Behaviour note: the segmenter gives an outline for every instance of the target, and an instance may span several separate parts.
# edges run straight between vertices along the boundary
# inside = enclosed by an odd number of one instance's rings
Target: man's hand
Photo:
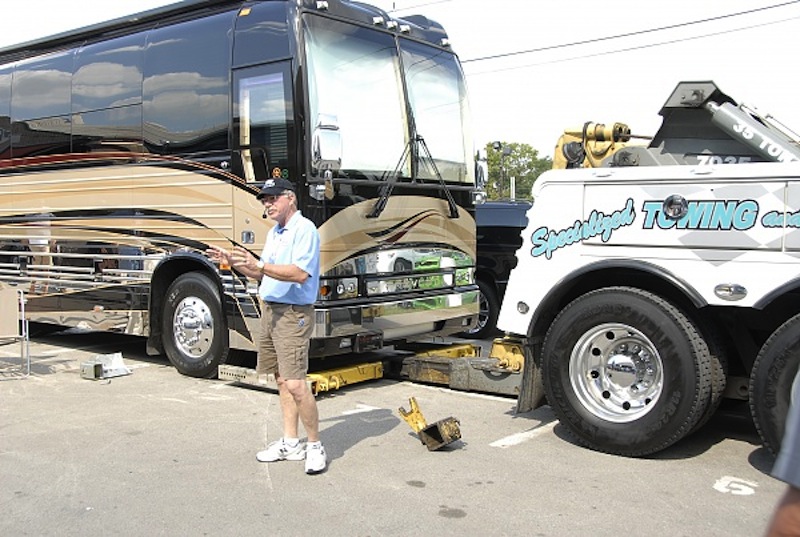
[[[205,253],[211,260],[216,262],[220,264],[220,269],[229,269],[232,263],[231,256],[230,252],[222,248],[216,246],[212,246],[207,249]]]
[[[264,274],[258,269],[257,264],[258,259],[251,254],[245,249],[239,246],[235,246],[232,251],[228,251],[223,248],[215,246],[211,246],[206,250],[206,254],[211,260],[219,263],[221,270],[229,270],[233,267],[250,278],[260,279]]]
[[[766,532],[765,537],[791,537],[800,535],[800,489],[790,485],[773,512],[773,516]]]
[[[240,246],[235,246],[230,256],[231,264],[238,269],[244,272],[256,273],[259,272],[257,265],[257,259],[245,249]]]

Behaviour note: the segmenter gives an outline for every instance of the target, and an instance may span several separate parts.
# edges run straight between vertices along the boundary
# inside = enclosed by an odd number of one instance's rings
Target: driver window
[[[262,182],[269,178],[292,178],[294,150],[294,131],[293,112],[287,64],[273,64],[241,70],[235,74],[236,94],[236,104],[234,116],[234,132],[236,148],[239,156],[236,171],[249,182]]]

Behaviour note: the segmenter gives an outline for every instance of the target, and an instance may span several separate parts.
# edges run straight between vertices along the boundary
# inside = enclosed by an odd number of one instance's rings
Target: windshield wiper
[[[419,155],[419,148],[421,148],[423,153],[421,158],[431,166],[448,200],[449,214],[449,218],[459,218],[458,207],[437,166],[435,161],[432,156],[424,139],[421,135],[415,134],[409,141],[404,148],[400,158],[395,168],[384,184],[381,188],[379,198],[375,203],[372,210],[367,216],[367,218],[376,218],[383,212],[394,187],[397,184],[401,166],[409,154],[414,154]],[[412,165],[412,169],[416,167]]]

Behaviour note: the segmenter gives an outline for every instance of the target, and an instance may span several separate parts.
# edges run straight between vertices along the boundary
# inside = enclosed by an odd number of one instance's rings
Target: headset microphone
[[[262,215],[262,218],[265,219],[267,219],[267,212],[266,209]]]

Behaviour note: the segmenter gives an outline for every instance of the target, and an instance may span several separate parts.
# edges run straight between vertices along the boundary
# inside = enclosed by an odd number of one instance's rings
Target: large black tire
[[[480,307],[477,322],[471,329],[459,334],[460,337],[476,339],[484,339],[497,333],[496,325],[499,313],[500,305],[496,290],[488,283],[483,280],[478,280],[477,282],[480,292]]]
[[[31,337],[43,337],[68,329],[64,326],[53,324],[37,322],[29,322],[29,333]]]
[[[547,399],[560,421],[576,438],[578,443],[595,450],[626,456],[643,456],[663,450],[688,434],[704,416],[712,398],[712,364],[708,346],[698,329],[688,317],[667,301],[651,293],[629,287],[614,287],[593,291],[574,300],[561,311],[547,332],[542,349],[542,373]]]
[[[221,302],[217,288],[207,276],[197,272],[190,272],[179,277],[169,287],[165,302],[162,323],[163,346],[170,361],[180,373],[188,376],[202,378],[216,378],[218,365],[225,364],[229,351],[229,341],[227,325],[222,311]]]
[[[792,386],[800,364],[800,313],[784,323],[767,339],[756,358],[750,378],[749,391],[749,402],[752,416],[756,427],[765,447],[774,454],[778,454],[785,429],[785,423],[790,404]]]
[[[709,323],[700,323],[704,339],[708,345],[711,362],[711,387],[710,400],[707,408],[704,414],[698,422],[693,428],[691,432],[698,430],[710,420],[720,406],[727,385],[728,365],[728,360],[725,348],[720,338],[718,329]]]

